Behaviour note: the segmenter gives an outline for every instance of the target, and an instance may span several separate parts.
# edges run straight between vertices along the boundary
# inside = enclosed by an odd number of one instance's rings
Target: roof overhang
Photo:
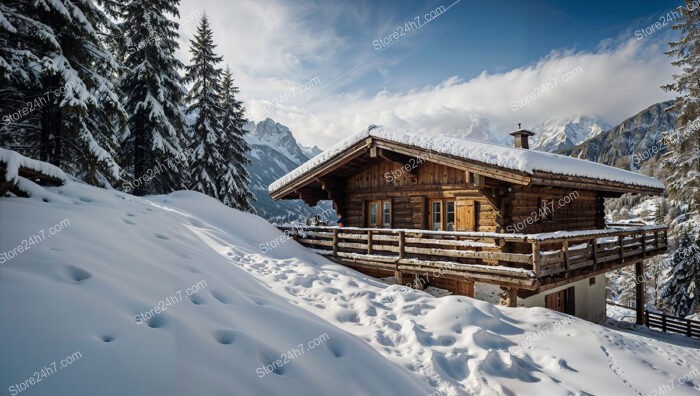
[[[435,152],[418,147],[372,136],[370,136],[352,145],[342,152],[326,161],[321,163],[277,189],[268,192],[274,200],[303,198],[305,194],[323,195],[327,183],[335,179],[349,176],[361,170],[367,162],[383,155],[377,153],[393,153],[410,158],[425,158],[429,153],[429,161],[479,175],[506,183],[518,185],[535,185],[599,191],[606,192],[611,196],[618,196],[624,193],[646,193],[659,195],[663,193],[664,189],[585,177],[570,176],[535,170],[532,174],[464,158]]]

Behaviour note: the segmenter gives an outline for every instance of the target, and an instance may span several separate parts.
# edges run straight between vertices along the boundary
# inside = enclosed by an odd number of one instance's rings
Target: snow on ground
[[[70,182],[65,187],[51,188],[50,202],[20,198],[0,198],[0,389],[3,394],[44,395],[325,395],[334,394],[373,395],[397,393],[424,396],[433,391],[426,381],[380,355],[363,341],[277,295],[238,266],[235,260],[211,248],[208,234],[220,232],[197,217],[183,212],[178,206],[200,207],[199,213],[218,213],[237,234],[224,234],[229,242],[251,249],[256,245],[248,230],[266,223],[255,216],[235,212],[198,193],[183,192],[153,201]],[[61,362],[77,352],[73,363],[62,368]],[[57,371],[42,377],[44,366]]]
[[[229,209],[209,198],[189,191],[145,199],[70,182],[47,190],[48,203],[38,199],[0,198],[0,386],[7,388],[23,382],[55,360],[60,369],[19,394],[256,395],[300,394],[369,395],[556,395],[579,394],[618,395],[649,394],[671,380],[676,395],[696,395],[700,389],[700,343],[678,337],[667,343],[650,331],[639,334],[628,329],[607,328],[544,309],[506,308],[460,296],[434,297],[426,293],[383,283],[331,262],[297,244],[261,218]],[[21,253],[16,247],[44,228],[46,236]],[[158,314],[154,308],[180,290],[182,298]],[[82,358],[61,369],[61,361],[78,350]],[[300,346],[305,350],[285,359],[281,354]],[[187,296],[195,284],[198,291]]]

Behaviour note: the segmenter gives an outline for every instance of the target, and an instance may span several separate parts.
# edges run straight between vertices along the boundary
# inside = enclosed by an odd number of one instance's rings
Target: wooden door
[[[476,205],[474,200],[464,200],[458,199],[455,204],[456,220],[456,231],[476,231]]]
[[[551,293],[545,296],[545,308],[564,313],[575,315],[575,287],[571,287],[557,292]]]

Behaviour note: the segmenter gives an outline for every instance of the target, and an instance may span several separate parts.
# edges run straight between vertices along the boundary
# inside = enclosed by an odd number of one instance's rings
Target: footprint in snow
[[[91,273],[79,267],[72,265],[66,265],[64,269],[65,273],[71,282],[75,283],[82,283],[92,277]]]
[[[233,343],[236,339],[236,335],[235,331],[231,330],[217,330],[213,332],[214,339],[219,343],[223,345],[229,345]]]

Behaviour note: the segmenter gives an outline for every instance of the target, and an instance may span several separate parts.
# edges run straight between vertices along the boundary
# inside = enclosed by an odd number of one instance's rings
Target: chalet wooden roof
[[[349,137],[298,167],[269,186],[269,192],[273,199],[296,198],[299,190],[311,184],[318,184],[321,179],[335,179],[349,176],[358,172],[376,156],[377,150],[409,157],[428,157],[429,161],[434,162],[513,184],[555,186],[620,193],[633,192],[644,192],[658,194],[664,192],[664,185],[657,179],[621,169],[589,161],[541,151],[500,146],[458,137],[429,135],[420,133],[392,130],[371,126],[364,131]]]

